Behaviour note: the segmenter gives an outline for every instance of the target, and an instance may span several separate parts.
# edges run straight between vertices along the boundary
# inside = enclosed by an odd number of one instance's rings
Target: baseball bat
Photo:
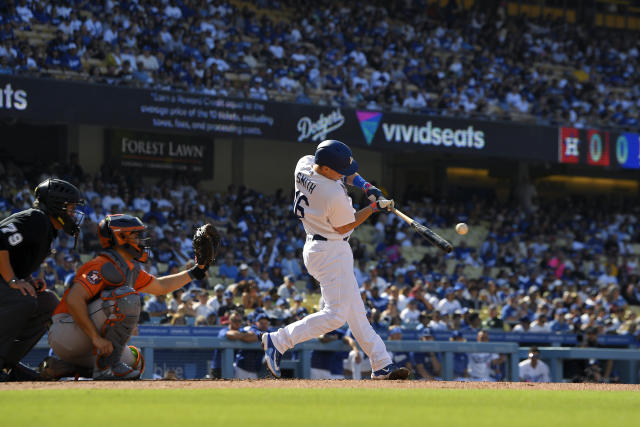
[[[432,230],[424,225],[420,224],[410,217],[394,207],[391,211],[406,222],[419,234],[425,239],[435,246],[447,253],[450,253],[453,249],[452,244],[440,236]]]

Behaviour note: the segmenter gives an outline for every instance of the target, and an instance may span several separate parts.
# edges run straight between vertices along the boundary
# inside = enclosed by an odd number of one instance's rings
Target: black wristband
[[[204,279],[206,276],[206,269],[202,269],[196,265],[195,266],[188,270],[187,271],[191,279],[200,280]]]

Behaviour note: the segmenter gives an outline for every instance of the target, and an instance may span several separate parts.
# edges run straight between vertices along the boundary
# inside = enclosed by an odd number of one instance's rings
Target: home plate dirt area
[[[497,383],[477,382],[376,381],[368,380],[364,381],[342,380],[277,380],[265,379],[263,380],[164,380],[116,381],[77,381],[0,383],[0,391],[17,390],[83,389],[211,389],[254,388],[317,388],[362,388],[419,389],[490,389],[497,390],[502,389],[563,390],[622,391],[640,391],[640,385],[630,384],[555,383],[538,384],[530,383],[517,383],[501,382]]]

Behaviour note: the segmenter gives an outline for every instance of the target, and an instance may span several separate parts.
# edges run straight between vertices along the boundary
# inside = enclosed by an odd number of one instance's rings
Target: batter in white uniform
[[[300,343],[337,329],[347,322],[356,340],[371,360],[373,379],[406,379],[409,373],[408,369],[395,367],[392,363],[383,341],[369,324],[354,272],[353,256],[348,239],[353,230],[373,213],[383,209],[388,210],[393,207],[393,201],[384,199],[379,190],[367,182],[356,173],[358,167],[348,146],[336,140],[327,140],[318,145],[315,156],[304,156],[298,161],[294,175],[296,192],[294,200],[293,211],[302,222],[307,235],[302,257],[309,273],[320,282],[322,296],[325,304],[322,310],[284,327],[273,333],[263,333],[262,343],[265,350],[267,366],[275,377],[280,377],[279,363],[283,353]],[[364,190],[373,203],[355,213],[344,182]]]

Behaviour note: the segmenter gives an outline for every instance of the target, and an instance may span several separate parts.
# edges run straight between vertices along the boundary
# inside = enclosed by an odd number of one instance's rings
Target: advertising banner
[[[103,85],[67,81],[0,76],[1,116],[50,123],[77,123],[98,125],[110,128],[192,135],[225,136],[237,135],[256,138],[316,144],[325,139],[339,139],[353,146],[368,147],[382,151],[429,151],[478,156],[551,161],[557,161],[557,128],[507,122],[497,122],[403,113],[392,113],[327,106],[306,105],[255,100],[232,99],[187,92],[176,92]]]
[[[147,174],[162,175],[173,172],[187,172],[208,179],[212,178],[213,139],[200,136],[173,135],[157,133],[146,133],[131,131],[111,130],[106,133],[107,157],[110,164],[116,167],[127,168],[136,168]]]

